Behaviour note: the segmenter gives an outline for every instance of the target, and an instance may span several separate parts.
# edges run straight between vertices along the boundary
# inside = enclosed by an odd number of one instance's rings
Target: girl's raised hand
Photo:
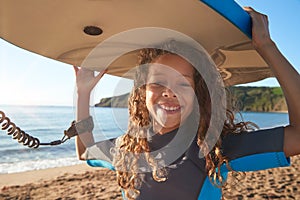
[[[261,48],[265,46],[266,45],[272,44],[273,42],[271,39],[269,29],[269,24],[267,15],[262,14],[254,10],[253,8],[249,7],[245,7],[244,10],[250,14],[252,21],[252,42],[254,47],[257,48]]]
[[[94,71],[84,68],[75,66],[73,66],[75,71],[76,78],[77,92],[86,92],[90,93],[91,91],[102,77],[107,71],[108,70],[104,70],[99,73],[100,74],[95,75],[94,72]]]

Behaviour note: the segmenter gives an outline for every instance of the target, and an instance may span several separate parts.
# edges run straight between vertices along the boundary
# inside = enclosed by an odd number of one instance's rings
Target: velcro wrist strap
[[[80,134],[86,132],[92,132],[92,131],[94,127],[93,119],[92,116],[89,116],[88,118],[81,120],[75,123],[75,126],[78,134]]]

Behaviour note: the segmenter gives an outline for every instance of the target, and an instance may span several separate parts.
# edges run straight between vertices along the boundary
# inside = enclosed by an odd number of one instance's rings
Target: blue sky
[[[74,72],[72,66],[37,55],[14,46],[0,39],[0,79],[2,84],[1,89],[1,93],[0,104],[27,105],[64,105],[73,106],[75,86],[75,81]],[[257,10],[266,14],[269,16],[270,29],[272,38],[282,52],[300,73],[300,59],[299,57],[300,41],[299,37],[300,33],[299,23],[300,15],[300,0],[291,0],[287,1],[279,0],[238,0],[237,2],[243,6],[251,6]],[[119,80],[110,76],[105,76],[98,85],[100,86],[96,88],[95,97],[91,99],[96,102],[102,97],[110,96],[116,93],[116,86]],[[253,86],[278,86],[277,82],[273,77],[256,83],[246,84]],[[128,90],[118,88],[117,94],[126,93]]]

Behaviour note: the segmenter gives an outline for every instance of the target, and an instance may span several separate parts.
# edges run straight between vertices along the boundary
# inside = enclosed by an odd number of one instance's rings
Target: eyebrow
[[[151,74],[151,76],[161,76],[165,74],[160,73],[153,73],[155,74]]]
[[[181,74],[177,76],[189,77],[187,78],[192,78],[194,77],[187,74]],[[152,76],[165,76],[165,74],[161,73],[156,73],[152,74]],[[179,72],[178,71],[178,73],[179,73]]]
[[[182,74],[182,76],[193,79],[193,76],[188,75],[186,74]]]

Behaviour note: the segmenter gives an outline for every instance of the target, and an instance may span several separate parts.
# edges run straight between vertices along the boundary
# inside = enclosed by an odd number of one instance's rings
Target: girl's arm
[[[90,94],[92,90],[101,78],[106,72],[107,71],[103,71],[101,72],[96,76],[94,76],[94,72],[83,68],[75,67],[74,65],[75,74],[76,74],[77,96],[77,104],[76,121],[79,121],[87,119],[90,115],[89,108],[90,110]],[[94,140],[93,136],[91,132],[84,132],[79,134],[81,135],[77,136],[76,135],[76,140],[75,142],[77,155],[80,160],[84,160],[84,154],[86,150],[86,147],[88,147],[94,144]]]
[[[300,77],[298,73],[289,62],[281,53],[274,42],[272,40],[269,33],[268,24],[268,18],[264,15],[257,12],[251,8],[244,8],[250,15],[252,19],[252,37],[253,45],[256,49],[258,53],[262,56],[271,69],[273,73],[277,79],[282,89],[285,96],[288,109],[289,117],[289,124],[284,130],[284,151],[287,156],[291,156],[295,155],[300,154],[300,89]]]

